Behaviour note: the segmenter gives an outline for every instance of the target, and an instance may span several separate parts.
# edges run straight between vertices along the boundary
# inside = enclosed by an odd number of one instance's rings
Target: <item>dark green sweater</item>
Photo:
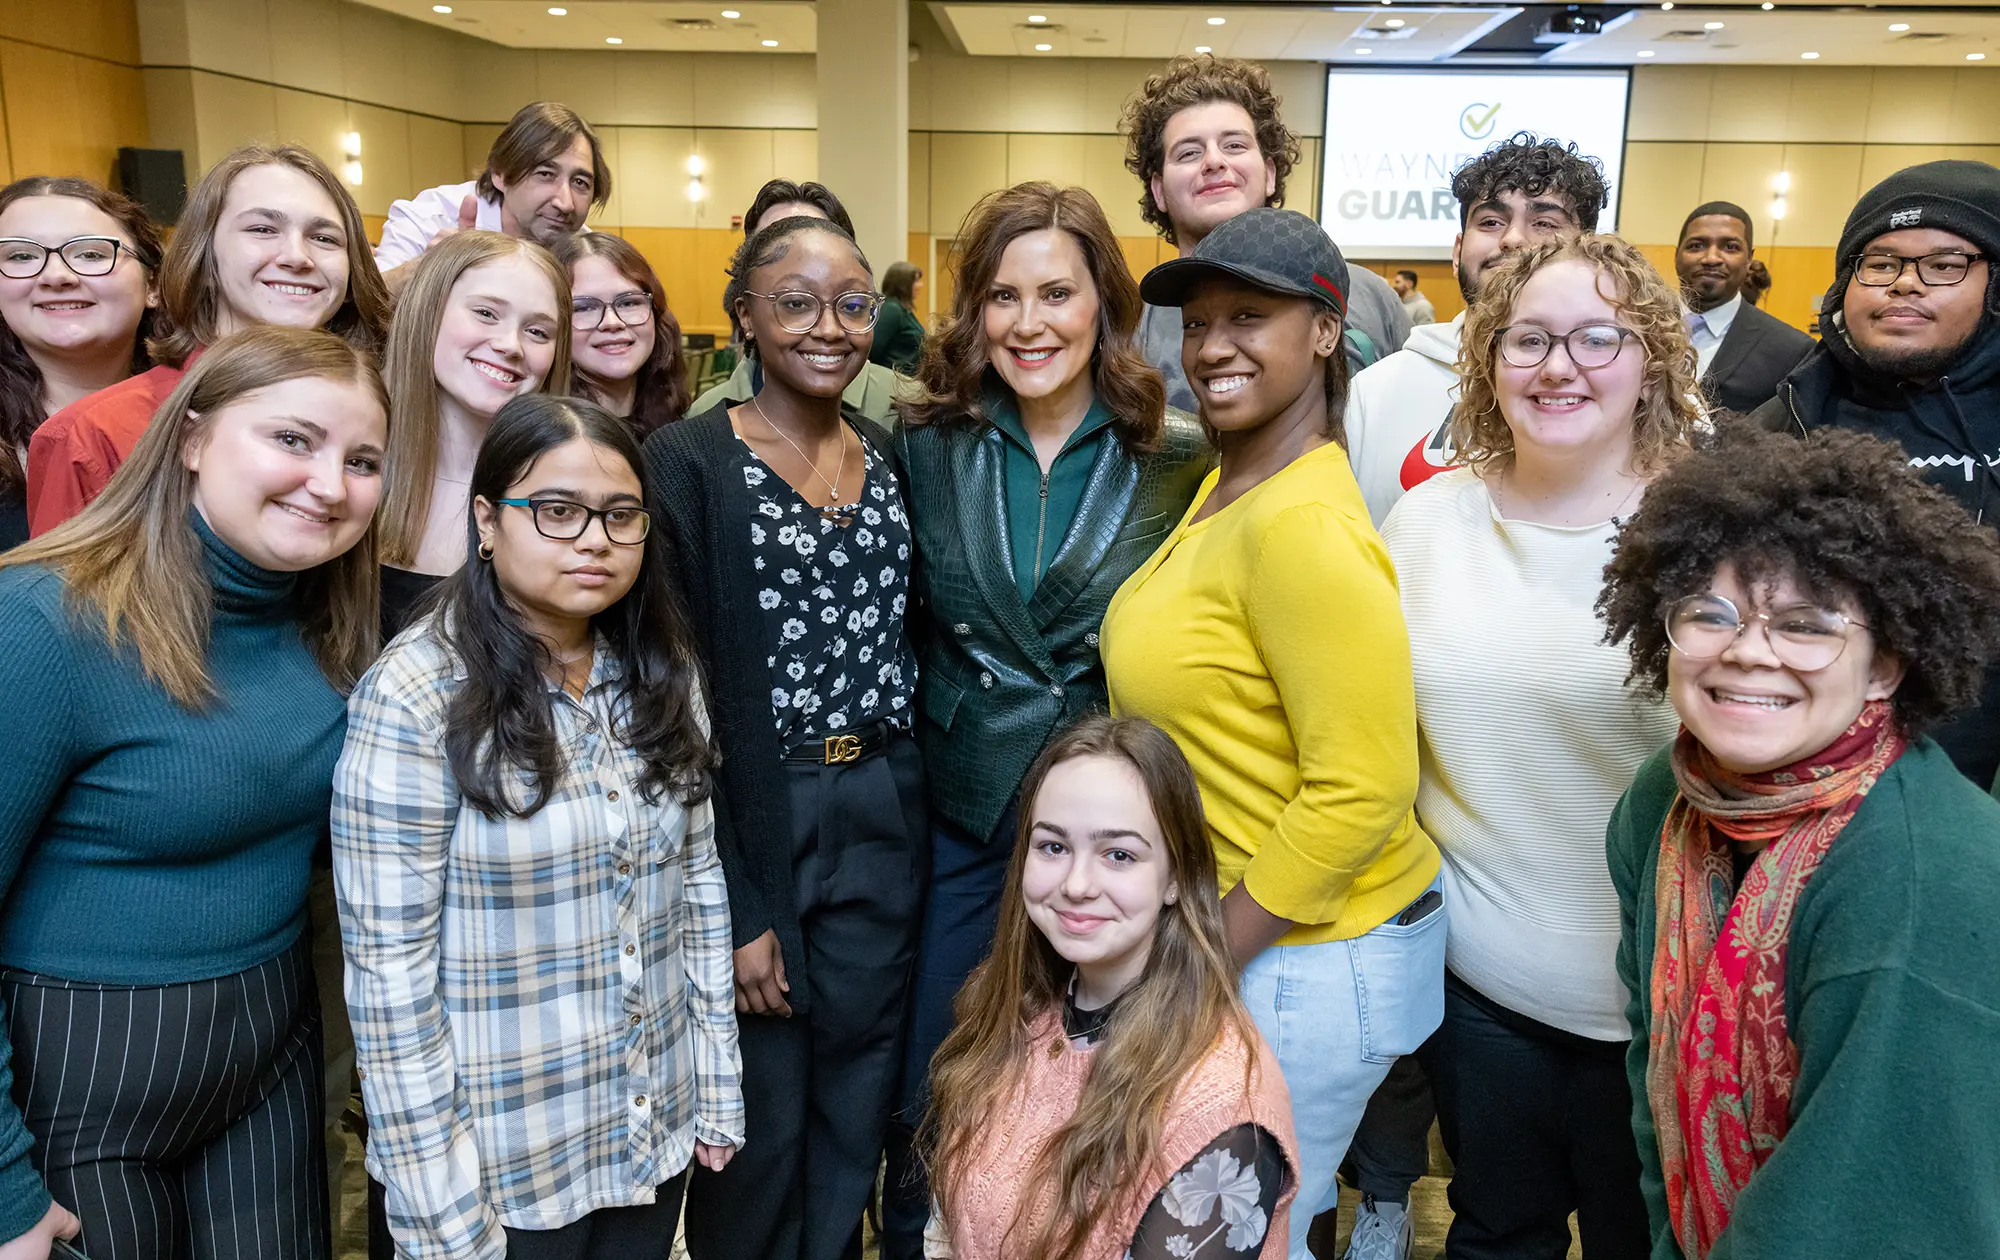
[[[291,607],[295,577],[257,569],[226,548],[196,519],[217,593],[208,663],[219,697],[200,713],[189,712],[143,675],[133,652],[108,649],[100,626],[68,610],[61,578],[37,565],[0,571],[0,870],[0,965],[76,980],[131,985],[183,983],[233,974],[269,960],[293,944],[303,927],[312,853],[328,825],[332,772],[345,734],[345,707],[302,641]],[[41,1218],[49,1198],[29,1160],[30,1140],[11,1096],[11,1047],[0,1017],[0,1242],[15,1238]]]
[[[1786,973],[1786,1019],[1801,1060],[1788,1135],[1745,1188],[1709,1260],[1800,1260],[2000,1257],[2000,909],[2000,805],[1963,777],[1935,742],[1916,742],[1871,790],[1801,894],[1791,934]],[[1623,930],[1618,958],[1636,1034],[1627,1057],[1655,1260],[1684,1260],[1669,1221],[1655,1133],[1646,1093],[1655,890],[1660,830],[1677,790],[1665,749],[1646,763],[1613,814],[1608,830],[1608,865],[1620,899]]]

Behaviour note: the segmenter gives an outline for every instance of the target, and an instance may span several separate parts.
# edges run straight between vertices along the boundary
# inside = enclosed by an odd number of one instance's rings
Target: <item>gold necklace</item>
[[[839,482],[844,476],[846,446],[843,434],[840,443],[840,458],[834,479],[829,482],[816,463],[790,436],[768,419],[756,397],[752,396],[750,402],[762,422],[785,441],[804,459],[815,476],[827,486],[832,503],[824,506],[812,505],[824,519],[844,528],[852,523],[852,515],[840,511],[837,505],[840,498]]]

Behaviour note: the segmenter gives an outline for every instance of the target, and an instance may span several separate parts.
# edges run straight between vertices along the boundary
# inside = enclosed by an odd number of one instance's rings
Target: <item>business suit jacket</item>
[[[1778,385],[1816,345],[1815,339],[1744,301],[1738,311],[1700,384],[1713,405],[1746,415],[1776,396]]]
[[[1197,418],[1169,408],[1159,450],[1133,457],[1112,434],[1102,443],[1069,531],[1031,599],[1022,600],[1007,553],[1003,436],[985,421],[962,417],[897,429],[896,440],[905,475],[917,555],[918,741],[924,752],[932,808],[973,836],[989,837],[1042,745],[1057,731],[1087,712],[1108,708],[1107,689],[1098,650],[1099,626],[1112,595],[1180,521],[1214,456]]]

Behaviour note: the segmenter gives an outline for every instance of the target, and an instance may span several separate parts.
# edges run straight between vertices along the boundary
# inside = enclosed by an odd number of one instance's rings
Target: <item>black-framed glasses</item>
[[[803,290],[791,290],[763,293],[745,290],[746,295],[771,301],[779,325],[788,332],[805,333],[817,326],[827,303],[817,295]],[[875,326],[883,296],[871,291],[848,291],[835,296],[831,301],[837,321],[842,328],[851,333],[867,332]]]
[[[51,254],[59,254],[72,272],[79,276],[96,277],[108,274],[115,268],[120,251],[131,253],[131,248],[115,237],[75,237],[54,248],[25,238],[0,238],[0,276],[15,279],[37,278],[43,271]]]
[[[651,514],[646,508],[625,505],[604,509],[593,509],[568,499],[497,499],[499,505],[520,507],[530,510],[537,532],[548,539],[573,542],[586,532],[592,520],[602,520],[607,540],[618,545],[639,545],[650,534]]]
[[[1723,596],[1710,593],[1685,597],[1668,607],[1664,625],[1672,646],[1690,660],[1711,660],[1723,654],[1739,639],[1751,621],[1762,621],[1772,653],[1786,666],[1806,674],[1827,668],[1841,656],[1854,629],[1867,630],[1868,626],[1838,611],[1803,603],[1743,616],[1735,604]]]
[[[576,331],[593,331],[602,327],[607,308],[624,325],[632,327],[642,326],[652,319],[653,309],[651,295],[641,291],[629,291],[618,295],[609,302],[593,297],[574,297],[572,303],[572,328]]]
[[[1983,254],[1952,249],[1919,256],[1907,256],[1885,252],[1865,252],[1855,255],[1854,279],[1867,287],[1888,287],[1897,282],[1908,268],[1914,266],[1920,281],[1928,286],[1949,286],[1961,283],[1969,274],[1972,264],[1985,258]]]
[[[1539,326],[1524,324],[1505,326],[1498,330],[1497,337],[1500,354],[1507,363],[1518,368],[1534,368],[1544,363],[1557,345],[1561,345],[1573,364],[1580,369],[1602,368],[1617,359],[1626,340],[1639,336],[1632,330],[1613,324],[1585,325],[1559,335]]]

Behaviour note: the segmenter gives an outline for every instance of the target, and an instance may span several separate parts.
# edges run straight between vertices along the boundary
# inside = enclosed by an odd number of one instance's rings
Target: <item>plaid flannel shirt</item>
[[[601,645],[581,702],[550,683],[564,770],[546,805],[527,819],[488,819],[461,799],[443,749],[445,707],[465,676],[424,622],[393,643],[352,693],[346,744],[335,777],[332,830],[350,1009],[369,1122],[367,1170],[386,1187],[389,1222],[401,1255],[416,1260],[504,1257],[502,1228],[555,1229],[600,1208],[645,1203],[689,1162],[695,1142],[741,1146],[744,1134],[729,914],[709,802],[683,808],[670,794],[649,805],[637,789],[642,762],[610,735],[621,694],[619,667]],[[525,796],[533,777],[512,771]]]

